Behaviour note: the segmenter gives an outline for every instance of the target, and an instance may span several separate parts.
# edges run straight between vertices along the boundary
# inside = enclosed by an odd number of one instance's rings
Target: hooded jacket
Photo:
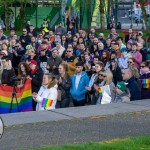
[[[73,98],[74,99],[78,101],[85,99],[85,95],[87,91],[85,88],[85,87],[89,85],[89,78],[87,74],[85,73],[87,72],[82,71],[81,76],[78,87],[76,90],[75,84],[77,73],[74,74],[71,79],[72,81],[72,85],[70,91],[71,94]]]

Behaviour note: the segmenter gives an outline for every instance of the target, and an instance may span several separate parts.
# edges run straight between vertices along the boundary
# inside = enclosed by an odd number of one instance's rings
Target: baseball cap
[[[126,89],[126,85],[128,84],[123,81],[119,82],[118,82],[116,87],[122,91],[125,91]]]
[[[31,64],[37,65],[37,61],[35,60],[31,60],[30,63]]]

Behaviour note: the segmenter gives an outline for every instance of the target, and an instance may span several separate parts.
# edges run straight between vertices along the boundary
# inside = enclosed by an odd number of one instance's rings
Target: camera
[[[16,86],[17,86],[17,84],[19,80],[16,76],[12,76],[11,78],[10,76],[10,81],[11,85]]]

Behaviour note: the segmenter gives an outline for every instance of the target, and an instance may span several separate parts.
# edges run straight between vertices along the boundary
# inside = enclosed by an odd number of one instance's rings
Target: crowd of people
[[[11,30],[8,36],[5,35],[3,29],[0,29],[0,78],[1,84],[13,85],[14,77],[18,79],[17,86],[22,86],[28,78],[31,80],[32,90],[32,98],[33,96],[32,104],[33,110],[39,110],[61,108],[69,107],[71,102],[75,106],[83,106],[88,104],[91,105],[101,104],[102,97],[99,93],[99,89],[104,86],[109,85],[110,91],[109,95],[111,98],[111,103],[121,102],[145,99],[150,99],[150,46],[150,40],[143,37],[142,31],[134,31],[130,28],[128,33],[123,39],[117,32],[115,28],[111,28],[109,36],[105,37],[103,33],[97,33],[93,27],[87,32],[84,30],[79,30],[71,24],[65,29],[60,22],[54,31],[50,29],[45,19],[40,32],[36,32],[33,25],[28,23],[26,28],[23,28],[22,35],[17,35],[15,30]],[[51,105],[44,106],[42,103],[43,99],[47,99],[51,101]]]

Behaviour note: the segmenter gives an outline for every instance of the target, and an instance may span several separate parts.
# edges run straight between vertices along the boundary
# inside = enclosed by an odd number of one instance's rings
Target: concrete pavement
[[[5,126],[19,125],[20,124],[33,123],[49,121],[61,120],[68,119],[73,119],[90,117],[95,116],[103,116],[112,115],[116,114],[123,113],[133,112],[150,110],[150,100],[143,100],[139,101],[135,101],[123,103],[115,103],[104,105],[92,105],[81,107],[73,107],[61,109],[57,109],[49,111],[32,112],[20,113],[16,113],[0,115],[2,118],[4,122]]]
[[[72,143],[95,142],[103,141],[112,139],[117,138],[124,138],[124,137],[141,135],[150,134],[150,100],[145,100],[141,101],[137,101],[125,103],[120,103],[104,105],[92,106],[88,106],[75,108],[59,109],[51,111],[33,112],[24,113],[10,114],[1,115],[4,121],[5,127],[5,131],[3,136],[0,142],[0,149],[3,150],[21,148],[27,149],[40,147],[44,145],[60,145]]]

